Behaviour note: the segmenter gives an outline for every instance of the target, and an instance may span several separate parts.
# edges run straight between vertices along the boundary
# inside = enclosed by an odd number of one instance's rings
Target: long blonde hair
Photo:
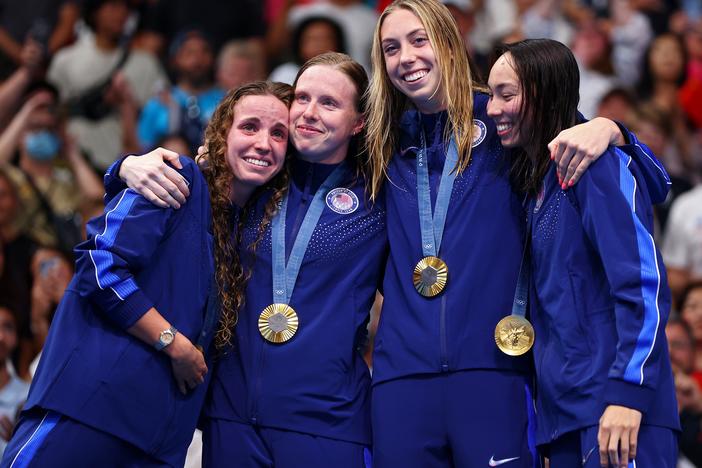
[[[399,9],[404,9],[413,13],[423,24],[434,52],[441,76],[441,85],[444,91],[449,123],[445,129],[444,139],[448,140],[452,133],[455,139],[459,156],[456,169],[460,174],[470,163],[473,134],[473,89],[486,89],[474,82],[468,55],[454,19],[448,9],[436,0],[396,0],[381,13],[374,34],[371,55],[373,69],[367,99],[367,148],[371,163],[370,189],[372,198],[377,196],[387,175],[388,164],[399,142],[399,122],[403,112],[412,106],[411,101],[393,86],[387,74],[381,42],[381,28],[388,15]]]

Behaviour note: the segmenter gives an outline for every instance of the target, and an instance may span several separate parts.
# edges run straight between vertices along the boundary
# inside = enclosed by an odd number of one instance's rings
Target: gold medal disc
[[[416,265],[413,272],[413,284],[418,293],[426,297],[433,297],[440,293],[446,286],[448,278],[448,267],[444,261],[437,257],[432,256],[428,256],[421,259]]]
[[[258,325],[259,330],[264,339],[273,343],[283,343],[291,339],[295,334],[298,329],[298,317],[293,308],[286,304],[278,303],[274,303],[264,309],[259,316]]]
[[[534,343],[535,335],[533,327],[527,319],[521,316],[512,314],[501,319],[496,326],[495,331],[495,341],[499,349],[504,353],[511,356],[519,356],[524,354],[530,350]]]

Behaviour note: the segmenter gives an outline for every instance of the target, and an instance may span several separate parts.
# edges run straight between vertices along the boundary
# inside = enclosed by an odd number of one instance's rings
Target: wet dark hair
[[[509,54],[512,65],[518,78],[522,96],[520,115],[521,122],[520,133],[525,142],[523,146],[511,150],[511,180],[515,189],[533,194],[538,191],[551,161],[547,145],[559,132],[576,124],[578,120],[579,85],[580,81],[578,65],[570,49],[560,42],[548,39],[529,39],[510,44],[503,44],[496,48],[493,63],[502,55]]]
[[[305,59],[301,56],[300,49],[302,37],[306,29],[310,26],[317,23],[324,23],[331,27],[334,33],[337,49],[329,52],[337,52],[347,54],[347,49],[345,35],[340,24],[331,18],[326,16],[313,16],[305,19],[295,28],[291,40],[291,47],[294,59],[296,63],[301,64],[305,63]]]

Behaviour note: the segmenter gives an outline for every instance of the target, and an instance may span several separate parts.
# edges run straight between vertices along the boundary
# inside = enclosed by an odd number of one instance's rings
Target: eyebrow
[[[426,34],[425,28],[418,28],[414,30],[413,30],[407,34],[406,33],[406,37],[409,37],[421,32]],[[398,39],[392,38],[388,38],[386,39],[381,40],[381,43],[384,43],[394,41]]]

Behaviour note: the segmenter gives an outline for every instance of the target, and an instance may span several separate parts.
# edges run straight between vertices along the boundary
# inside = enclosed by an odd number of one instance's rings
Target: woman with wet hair
[[[182,466],[205,396],[213,350],[209,348],[218,319],[218,302],[222,302],[222,318],[216,343],[226,342],[245,285],[240,263],[232,244],[232,236],[239,210],[260,186],[268,182],[283,166],[287,149],[288,107],[293,97],[289,85],[256,82],[234,90],[220,103],[208,128],[209,158],[201,173],[195,161],[185,157],[173,160],[179,176],[190,187],[190,199],[178,210],[158,207],[131,189],[107,190],[105,214],[92,220],[87,227],[88,239],[76,247],[76,270],[54,317],[20,422],[2,460],[1,467],[48,466]]]
[[[492,93],[486,109],[498,128],[509,126],[512,130],[499,136],[510,157],[510,175],[514,188],[527,195],[527,235],[524,268],[531,276],[528,314],[535,330],[534,359],[537,377],[537,423],[536,442],[550,459],[551,466],[639,466],[676,467],[679,424],[665,330],[671,301],[664,266],[654,243],[651,199],[639,163],[617,148],[609,147],[570,191],[561,189],[547,146],[556,134],[580,121],[577,110],[579,81],[578,66],[569,48],[557,41],[543,39],[523,41],[501,47],[487,83]]]

